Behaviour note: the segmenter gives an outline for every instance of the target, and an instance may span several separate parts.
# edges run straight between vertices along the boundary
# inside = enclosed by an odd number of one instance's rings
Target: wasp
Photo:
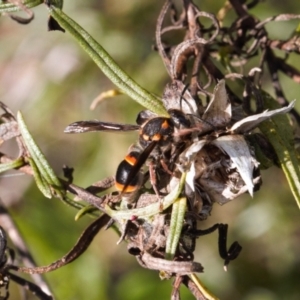
[[[153,162],[156,163],[156,170],[161,171],[161,169],[172,175],[172,169],[177,156],[186,146],[185,141],[192,140],[187,138],[196,130],[198,132],[197,122],[199,125],[199,114],[197,105],[195,101],[184,84],[175,79],[172,83],[166,86],[162,99],[164,105],[169,113],[169,117],[165,117],[159,116],[148,110],[141,111],[138,115],[136,121],[136,125],[122,124],[97,121],[79,121],[71,124],[65,129],[64,133],[77,133],[97,131],[112,131],[116,132],[129,131],[139,131],[139,139],[137,144],[133,146],[118,167],[115,178],[115,188],[123,194],[133,193],[138,190],[142,183],[144,177],[141,169],[149,157],[151,158],[149,168],[150,181],[156,194],[160,195],[156,185],[155,174]],[[167,155],[172,146],[174,151],[171,155]],[[212,130],[211,124],[206,124],[209,129],[207,130]],[[158,164],[163,168],[157,168]],[[165,176],[166,181],[169,179]]]
[[[133,146],[118,167],[116,172],[115,181],[115,188],[123,194],[131,194],[137,191],[142,184],[144,176],[140,170],[150,156],[156,161],[170,148],[174,140],[174,132],[182,128],[186,128],[190,126],[190,120],[180,110],[174,109],[169,110],[170,117],[161,117],[149,111],[141,111],[136,120],[136,125],[114,123],[98,121],[79,121],[71,124],[63,131],[66,133],[78,133],[98,131],[115,131],[113,132],[139,131],[139,140],[137,144]],[[149,168],[150,180],[157,195],[159,193],[156,187],[153,168]],[[164,163],[163,165],[167,172],[171,172]]]

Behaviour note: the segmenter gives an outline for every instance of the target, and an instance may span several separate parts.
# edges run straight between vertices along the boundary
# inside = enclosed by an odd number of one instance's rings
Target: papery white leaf
[[[196,142],[195,142],[190,146],[183,152],[183,156],[185,157],[187,161],[191,161],[195,156],[207,143],[207,141],[203,139]]]
[[[232,160],[241,176],[244,181],[251,196],[253,196],[253,186],[254,188],[253,179],[254,159],[249,151],[249,147],[246,142],[242,135],[229,135],[225,136],[222,136],[213,141],[212,144],[213,144],[228,154],[231,160]]]
[[[220,80],[214,89],[213,97],[212,98],[202,117],[202,119],[206,121],[216,127],[226,126],[230,121],[231,119],[231,105],[228,98],[225,86],[225,80]]]
[[[205,140],[201,140],[194,143],[185,150],[181,155],[179,161],[180,159],[181,164],[179,165],[180,164],[177,165],[178,169],[182,172],[187,172],[186,183],[188,184],[192,191],[195,191],[194,183],[196,175],[196,170],[194,161],[196,156],[199,152],[205,145],[208,142]]]
[[[195,191],[195,187],[194,183],[196,175],[195,162],[192,162],[189,170],[187,173],[186,178],[186,183],[190,188],[194,193]]]
[[[267,119],[272,117],[278,114],[283,114],[288,112],[293,108],[295,104],[295,100],[294,100],[286,107],[269,111],[267,110],[262,113],[250,116],[243,119],[235,123],[229,130],[229,131],[237,133],[242,133],[247,132],[258,126],[258,124],[266,120]]]
[[[171,180],[170,181],[169,186],[168,188],[169,192],[177,188],[175,187],[178,186],[180,179],[175,176],[172,176]]]

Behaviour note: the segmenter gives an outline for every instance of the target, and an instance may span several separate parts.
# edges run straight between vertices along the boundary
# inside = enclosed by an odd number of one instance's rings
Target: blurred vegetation
[[[96,119],[115,122],[134,123],[136,114],[142,108],[124,95],[104,102],[93,111],[88,110],[92,100],[101,92],[114,87],[68,34],[57,32],[47,32],[47,11],[43,5],[33,9],[36,20],[25,26],[19,25],[8,17],[0,17],[0,99],[15,112],[21,110],[32,134],[55,170],[59,175],[63,164],[76,168],[74,174],[76,184],[84,186],[115,173],[117,165],[123,158],[130,144],[136,140],[136,133],[115,134],[111,133],[92,133],[81,135],[67,135],[62,132],[68,124],[80,120]],[[280,169],[273,167],[263,173],[263,187],[253,197],[244,196],[222,207],[215,207],[212,215],[203,225],[203,229],[217,222],[229,223],[229,241],[238,240],[243,247],[241,255],[230,265],[227,273],[223,271],[223,263],[218,254],[216,233],[199,239],[195,260],[204,264],[205,273],[200,275],[205,285],[223,300],[239,299],[252,300],[300,299],[299,279],[300,275],[300,232],[299,211]],[[168,77],[158,54],[152,50],[156,21],[162,2],[128,0],[120,1],[69,1],[65,0],[64,10],[97,39],[118,63],[142,86],[160,95]],[[169,299],[172,282],[160,281],[157,273],[142,269],[126,251],[126,244],[116,245],[118,237],[112,230],[100,233],[84,255],[71,264],[45,276],[58,299],[132,299]],[[45,199],[28,176],[12,173],[0,177],[0,198],[7,205],[39,266],[48,264],[64,255],[73,245],[82,231],[92,220],[87,217],[74,222],[75,210],[54,199]],[[263,1],[252,12],[261,19],[281,13],[300,13],[298,1],[289,0],[283,1]],[[288,37],[295,28],[296,21],[268,25],[271,35],[281,38]],[[287,99],[299,98],[300,90],[289,78],[282,78]],[[202,9],[214,13],[219,10],[224,1],[202,1],[197,3]],[[291,54],[290,60],[295,67],[300,68],[300,60]],[[17,286],[11,285],[12,299],[18,299]],[[182,290],[182,299],[193,299],[191,295]],[[16,149],[6,146],[3,152],[10,153]]]

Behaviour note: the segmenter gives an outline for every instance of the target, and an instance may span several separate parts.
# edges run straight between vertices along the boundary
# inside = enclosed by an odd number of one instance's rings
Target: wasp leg
[[[161,197],[157,187],[157,179],[156,172],[155,167],[156,169],[155,163],[152,161],[150,161],[149,164],[149,170],[150,182],[153,188],[153,189],[159,200],[161,199]]]
[[[165,172],[172,176],[174,176],[174,173],[169,169],[167,165],[163,159],[162,160],[161,158],[160,163],[162,167]]]

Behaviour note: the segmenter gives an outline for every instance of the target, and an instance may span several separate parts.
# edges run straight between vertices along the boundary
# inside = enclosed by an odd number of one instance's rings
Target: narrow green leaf
[[[68,16],[60,9],[50,4],[49,8],[50,14],[60,25],[63,28],[71,34],[76,39],[79,44],[89,55],[108,78],[119,88],[130,97],[137,102],[148,109],[162,116],[169,116],[161,101],[158,97],[149,92],[136,83],[132,78],[123,71],[104,49],[101,45],[90,36],[84,29]]]
[[[72,200],[67,197],[64,189],[59,179],[55,174],[53,170],[46,160],[43,154],[33,139],[28,129],[20,112],[18,112],[17,117],[17,121],[19,126],[20,132],[24,140],[24,142],[31,157],[27,158],[32,168],[34,175],[35,180],[38,187],[41,191],[47,198],[51,198],[53,195],[61,199],[64,203],[73,207],[80,210],[86,206],[81,203]],[[92,214],[91,212],[88,213]]]
[[[75,221],[77,221],[82,217],[87,214],[90,214],[96,211],[99,211],[95,206],[89,205],[82,207],[77,213],[75,216]]]
[[[172,211],[170,225],[170,231],[167,238],[166,245],[166,259],[170,260],[174,258],[181,234],[182,228],[184,222],[184,218],[186,210],[187,205],[185,196],[175,201],[172,206]]]
[[[78,210],[81,210],[86,208],[87,207],[86,204],[81,203],[77,201],[75,201],[67,197],[69,196],[65,195],[62,195],[65,197],[61,198],[60,198],[64,203]],[[98,210],[96,209],[95,209],[84,213],[86,214],[87,212],[90,216],[97,217],[99,216]],[[77,220],[76,217],[75,215],[75,220]],[[82,216],[81,214],[80,218]]]
[[[297,203],[300,209],[300,175],[299,162],[294,146],[294,138],[293,131],[288,118],[287,115],[278,115],[268,120],[264,121],[259,127],[263,134],[267,137],[269,141],[272,145],[277,155],[280,165],[284,172],[291,190]],[[277,102],[268,94],[264,92],[263,94],[265,106],[265,108],[272,109],[277,109],[279,106]]]
[[[33,172],[33,176],[35,180],[37,186],[42,193],[45,197],[51,199],[52,197],[51,187],[50,186],[44,178],[40,172],[37,166],[32,158],[28,158],[28,161],[31,167]]]
[[[39,172],[44,179],[53,189],[57,194],[58,197],[63,198],[62,187],[61,183],[39,148],[32,137],[25,123],[21,113],[18,111],[17,117],[17,121],[19,126],[20,132],[24,140],[24,142],[32,159],[33,159]]]
[[[0,173],[13,169],[21,167],[24,165],[24,161],[22,157],[19,158],[13,161],[6,163],[0,164]]]

